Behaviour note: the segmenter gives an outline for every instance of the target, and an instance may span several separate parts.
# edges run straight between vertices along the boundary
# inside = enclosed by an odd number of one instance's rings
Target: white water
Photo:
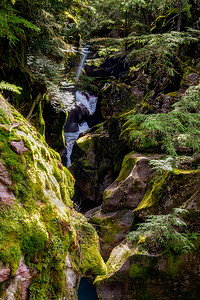
[[[97,97],[93,96],[92,97],[89,93],[85,93],[87,96],[86,96],[82,93],[78,91],[76,91],[76,102],[77,104],[81,103],[88,109],[89,113],[89,115],[93,115],[96,109]],[[88,97],[88,100],[87,98]]]
[[[77,73],[76,80],[77,82],[80,76],[85,63],[86,58],[89,50],[89,46],[86,46],[83,52],[83,53],[79,67]]]
[[[79,126],[79,131],[75,132],[64,132],[67,150],[67,166],[68,168],[71,164],[71,160],[70,157],[72,152],[73,146],[75,142],[78,138],[81,133],[85,133],[89,128],[89,127],[86,121],[83,121]],[[89,93],[86,93],[87,97],[82,93],[78,91],[76,93],[76,101],[77,105],[82,104],[88,109],[89,113],[89,115],[93,115],[96,109],[97,99],[97,97],[89,95]]]

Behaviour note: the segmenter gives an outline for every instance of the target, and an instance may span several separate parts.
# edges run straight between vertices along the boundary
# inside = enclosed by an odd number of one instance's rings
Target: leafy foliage
[[[172,76],[175,74],[175,61],[180,47],[184,46],[189,45],[198,41],[200,34],[200,32],[195,30],[191,30],[187,32],[181,32],[173,31],[169,33],[157,34],[144,35],[138,36],[129,36],[126,40],[128,43],[128,48],[133,50],[128,54],[127,58],[131,66],[131,71],[133,72],[140,69],[145,69],[147,73],[149,73],[155,76],[155,73],[163,72],[163,71]]]
[[[18,11],[13,8],[11,4],[7,1],[1,1],[0,6],[0,28],[1,26],[0,34],[0,38],[7,38],[11,44],[15,44],[19,40],[19,36],[21,35],[25,35],[24,28],[27,28],[35,31],[39,31],[39,28],[32,23],[23,18],[22,19],[19,15],[18,17]]]
[[[179,168],[180,164],[185,162],[186,161],[191,161],[191,157],[187,156],[182,156],[174,157],[168,156],[164,159],[156,160],[150,160],[149,163],[153,170],[155,170],[161,173],[165,172],[166,171],[173,171],[173,168]]]
[[[173,213],[166,215],[149,215],[144,223],[139,224],[137,230],[130,232],[126,237],[133,243],[137,243],[142,237],[144,242],[140,243],[141,251],[148,251],[148,253],[154,252],[172,251],[176,253],[186,253],[194,250],[194,246],[185,235],[177,231],[176,228],[181,227],[186,227],[186,223],[179,218],[178,215],[188,213],[187,210],[181,209],[174,209]]]
[[[129,139],[132,144],[132,149],[162,149],[167,153],[173,156],[177,155],[178,150],[186,151],[200,152],[200,115],[199,111],[200,93],[200,85],[190,87],[180,101],[174,105],[174,109],[170,112],[166,114],[162,113],[148,115],[142,114],[130,115],[127,117],[128,121],[124,126],[124,133],[128,131],[129,133]]]

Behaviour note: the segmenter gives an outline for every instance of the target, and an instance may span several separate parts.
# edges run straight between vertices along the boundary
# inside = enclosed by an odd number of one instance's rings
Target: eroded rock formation
[[[99,251],[99,242],[97,234],[94,228],[83,215],[75,211],[71,200],[74,188],[74,178],[66,168],[62,166],[59,154],[47,146],[42,136],[12,107],[0,96],[1,115],[0,138],[1,157],[0,162],[0,253],[0,280],[1,284],[0,295],[1,300],[12,299],[20,299],[24,300],[29,298],[42,299],[77,299],[77,290],[81,276],[95,276],[106,273],[106,267]],[[19,123],[17,127],[12,125]]]

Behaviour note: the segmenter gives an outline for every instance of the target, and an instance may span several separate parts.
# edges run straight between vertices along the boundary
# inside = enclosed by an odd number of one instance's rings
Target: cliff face
[[[133,151],[125,156],[118,177],[102,191],[102,205],[89,211],[85,214],[92,224],[96,226],[100,239],[101,253],[106,262],[107,272],[104,276],[97,276],[95,281],[99,296],[108,299],[153,299],[198,299],[199,283],[199,236],[200,232],[199,223],[200,214],[199,205],[199,194],[200,174],[198,167],[199,156],[189,157],[182,157],[182,161],[171,158],[167,160],[165,155],[156,153],[146,154]],[[84,139],[84,157],[90,157],[87,145],[96,136],[91,133],[90,139],[86,139],[89,134],[77,141],[76,146],[82,145]],[[95,153],[98,153],[99,148],[95,151],[93,147],[93,160],[96,161]],[[88,177],[91,173],[85,171]]]
[[[73,209],[73,204],[71,200],[74,190],[74,178],[66,168],[62,166],[59,154],[49,148],[41,135],[11,106],[0,95],[0,147],[1,151],[0,164],[0,264],[0,299],[7,299],[76,299],[79,281],[82,276],[92,276],[106,273],[106,267],[99,251],[98,236],[93,226],[89,224],[84,216]]]
[[[101,91],[101,111],[105,121],[77,140],[72,156],[73,163],[70,169],[78,183],[77,195],[82,195],[82,208],[89,198],[97,207],[87,211],[85,215],[96,228],[100,238],[101,253],[106,262],[107,273],[101,276],[97,276],[95,280],[99,297],[105,299],[198,299],[199,283],[199,236],[200,232],[199,223],[200,218],[199,201],[200,194],[199,147],[200,98],[199,57],[186,60],[185,56],[181,58],[185,63],[178,66],[179,77],[170,77],[165,70],[153,69],[151,64],[148,69],[137,68],[137,64],[121,78],[107,78],[108,82]],[[142,57],[135,55],[130,63],[134,64],[134,60]],[[172,65],[177,68],[176,64]]]

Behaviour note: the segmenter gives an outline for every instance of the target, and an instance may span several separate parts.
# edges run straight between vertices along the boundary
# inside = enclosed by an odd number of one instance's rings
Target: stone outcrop
[[[1,284],[0,295],[1,300],[12,299],[20,299],[25,300],[29,298],[40,299],[77,299],[77,290],[81,276],[95,276],[106,273],[106,267],[99,251],[99,241],[96,231],[83,215],[75,211],[71,200],[74,190],[74,178],[66,168],[62,166],[60,155],[48,147],[42,136],[12,107],[0,96],[0,122],[0,146],[1,150],[0,169],[0,241],[0,280]],[[17,128],[12,126],[18,123]]]
[[[102,209],[105,211],[115,211],[120,210],[125,208],[132,209],[136,208],[143,198],[146,192],[147,188],[147,182],[152,171],[148,163],[150,159],[154,159],[160,155],[155,155],[147,156],[133,152],[133,153],[127,155],[124,159],[121,170],[117,179],[109,186],[105,190],[103,194],[103,200]]]
[[[200,177],[200,172],[192,167],[196,165],[198,156],[192,161],[182,160],[180,164],[181,169],[165,166],[166,170],[154,168],[151,162],[159,161],[161,166],[164,162],[163,155],[145,155],[132,152],[125,156],[118,178],[104,191],[103,202],[100,207],[87,212],[86,217],[97,227],[100,238],[101,252],[107,263],[107,273],[95,279],[98,295],[103,298],[108,299],[144,299],[184,299],[188,297],[192,299],[198,299],[199,281],[199,244],[198,237],[200,233],[199,221],[200,211],[198,205]],[[163,221],[160,221],[160,229],[157,229],[158,224],[140,233],[140,224],[146,221],[149,215],[156,216],[162,220],[162,216],[172,216],[175,208],[182,209],[187,209],[188,213],[181,215],[181,219],[185,221],[185,229],[178,229],[178,241],[173,241],[173,234],[165,244],[158,245],[159,238],[168,226],[170,231],[166,234],[170,235],[171,230],[177,230],[175,221],[179,227],[180,219],[176,219],[171,227]],[[131,243],[128,237],[130,233],[138,237]],[[186,249],[191,246],[190,254],[183,254]],[[151,237],[152,228],[155,228],[155,236]],[[182,236],[186,229],[187,234]]]
[[[26,146],[25,148],[24,141],[22,140],[18,141],[11,141],[10,144],[13,149],[17,154],[21,155],[25,152],[29,151],[29,150]]]
[[[121,160],[126,153],[127,149],[126,143],[122,140],[119,139],[119,124],[116,118],[93,127],[91,131],[77,140],[73,149],[73,152],[71,156],[72,164],[69,168],[70,171],[76,179],[74,201],[83,207],[94,207],[101,203],[103,191],[112,183],[121,164]]]
[[[8,281],[8,286],[6,290],[1,299],[20,299],[24,300],[28,299],[28,290],[31,284],[31,280],[32,276],[31,273],[30,268],[27,267],[24,262],[24,258],[22,257],[20,261],[19,266],[15,274],[14,278],[11,279],[10,275],[11,271],[10,269],[4,269],[0,270],[0,274],[4,273],[4,276],[0,278],[0,282],[4,282]],[[5,274],[7,275],[6,277]]]

